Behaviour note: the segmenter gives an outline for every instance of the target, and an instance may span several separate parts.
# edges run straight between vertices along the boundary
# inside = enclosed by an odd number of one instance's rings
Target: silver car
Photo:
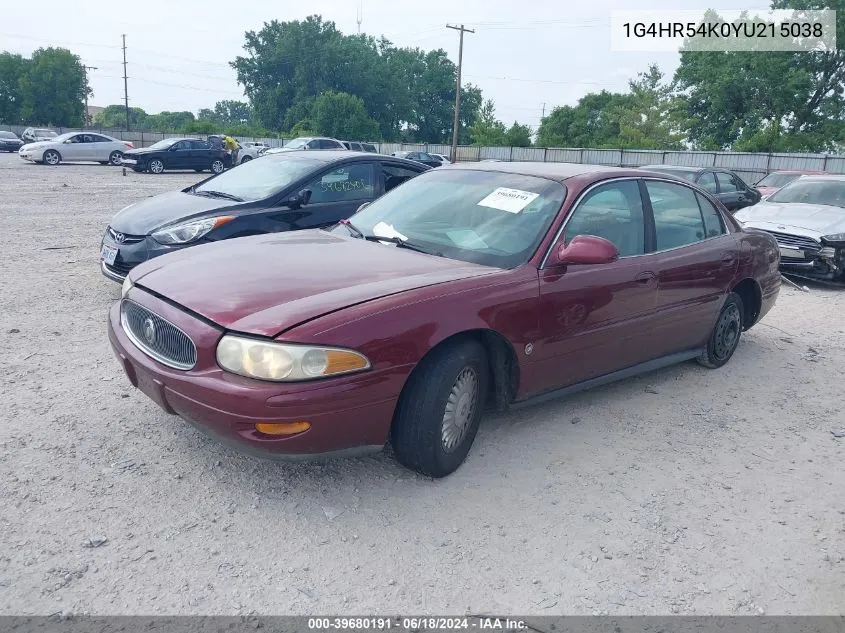
[[[813,279],[845,283],[845,176],[832,175],[803,176],[791,182],[758,204],[739,210],[734,217],[742,223],[746,229],[762,230],[773,235],[778,242],[781,256],[781,269],[785,272]]]
[[[85,132],[72,132],[60,135],[53,139],[29,143],[21,147],[18,153],[21,158],[29,161],[51,165],[57,165],[63,161],[70,162],[98,162],[102,164],[120,165],[124,151],[135,148],[132,143],[100,134]]]
[[[263,153],[268,154],[272,154],[297,150],[343,150],[347,149],[342,142],[336,139],[327,137],[299,137],[290,141],[280,148],[270,148]]]

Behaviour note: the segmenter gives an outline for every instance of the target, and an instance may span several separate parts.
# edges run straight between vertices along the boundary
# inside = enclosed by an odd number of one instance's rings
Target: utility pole
[[[123,44],[122,48],[123,52],[124,82],[124,96],[125,106],[126,126],[126,130],[130,131],[130,112],[128,102],[128,85],[127,72],[126,49],[126,35],[123,33],[122,38]]]
[[[363,12],[362,1],[360,1],[358,9],[356,14],[358,29],[358,35],[362,34],[361,33],[361,27],[363,15]]]
[[[545,112],[546,104],[544,101],[542,107],[541,122],[544,117],[545,117]]]
[[[96,70],[99,68],[91,66],[83,65],[83,67],[85,74],[85,92],[84,96],[85,100],[85,114],[84,118],[85,128],[89,125],[90,120],[89,119],[88,98],[89,94],[88,71],[91,70]]]
[[[465,28],[463,24],[459,26],[454,26],[447,24],[446,28],[460,31],[459,56],[457,70],[456,95],[451,153],[450,159],[453,163],[457,161],[457,150],[460,119],[461,71],[462,73],[462,56],[464,36],[464,32],[474,33],[474,30]]]

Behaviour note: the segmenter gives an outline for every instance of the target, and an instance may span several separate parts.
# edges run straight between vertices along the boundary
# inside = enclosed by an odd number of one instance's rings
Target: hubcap
[[[715,335],[714,354],[720,360],[727,358],[734,350],[738,343],[741,327],[741,317],[739,309],[736,305],[730,305],[721,315],[717,324]]]
[[[55,153],[51,152],[47,154],[46,161],[50,164],[56,164],[58,161],[58,157]]]
[[[163,170],[163,163],[160,162],[162,161],[153,161],[150,165],[150,170],[154,173],[161,173]]]
[[[444,414],[442,421],[441,436],[443,448],[448,452],[452,451],[461,443],[469,428],[474,415],[477,404],[478,386],[478,378],[474,369],[470,367],[465,367],[456,378],[448,397]]]
[[[112,164],[116,164],[114,165],[120,164],[122,156],[123,155],[118,152],[114,152],[112,155],[111,160]]]

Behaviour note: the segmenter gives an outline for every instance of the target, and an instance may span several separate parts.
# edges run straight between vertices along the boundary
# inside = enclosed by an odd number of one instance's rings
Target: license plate
[[[779,248],[781,256],[793,259],[804,259],[805,257],[803,251],[799,249],[782,246]]]
[[[104,262],[108,265],[113,265],[117,256],[119,249],[112,247],[108,245],[103,245],[101,251],[101,257]]]

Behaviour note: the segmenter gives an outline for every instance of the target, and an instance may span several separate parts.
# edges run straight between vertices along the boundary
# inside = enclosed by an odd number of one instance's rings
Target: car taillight
[[[124,144],[128,147],[132,149],[134,149],[134,147],[133,143],[124,141]]]

